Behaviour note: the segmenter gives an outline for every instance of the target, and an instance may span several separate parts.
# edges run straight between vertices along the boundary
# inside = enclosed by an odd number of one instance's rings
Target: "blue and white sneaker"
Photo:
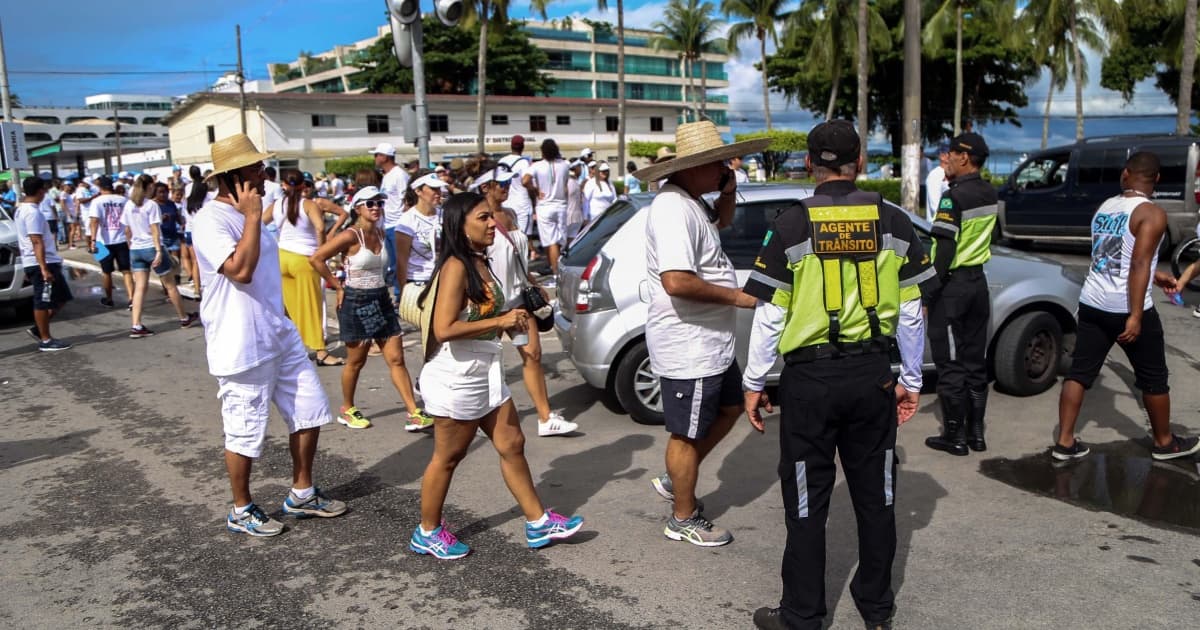
[[[582,516],[565,517],[550,510],[546,510],[546,521],[541,525],[534,525],[528,522],[526,524],[527,545],[531,548],[539,548],[547,546],[553,541],[567,539],[576,533],[581,527],[584,520]]]
[[[314,487],[313,495],[306,500],[301,499],[290,490],[283,504],[283,513],[302,518],[318,517],[329,518],[340,516],[348,510],[344,502],[327,498],[318,488]]]
[[[419,525],[414,531],[410,540],[410,549],[418,554],[429,555],[441,560],[452,560],[461,558],[469,554],[470,548],[447,529],[445,521],[428,536],[423,535]]]
[[[250,504],[243,514],[239,516],[233,508],[228,515],[226,525],[228,530],[237,533],[243,533],[256,537],[268,537],[275,536],[283,532],[284,528],[283,524],[271,518],[255,504]]]

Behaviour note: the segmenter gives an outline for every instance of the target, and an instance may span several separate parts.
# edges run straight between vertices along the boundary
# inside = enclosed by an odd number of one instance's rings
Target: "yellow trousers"
[[[323,295],[320,275],[311,267],[308,257],[280,249],[279,255],[282,278],[282,290],[284,305],[289,317],[295,324],[306,348],[314,351],[326,348],[322,310]]]

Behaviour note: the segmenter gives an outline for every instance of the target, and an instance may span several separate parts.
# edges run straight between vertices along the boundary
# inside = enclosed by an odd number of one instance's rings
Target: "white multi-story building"
[[[363,155],[381,141],[396,145],[400,161],[417,156],[416,147],[404,141],[401,114],[402,107],[413,102],[412,95],[365,94],[247,93],[247,134],[263,150],[278,153],[279,167],[315,171],[324,171],[326,159]],[[616,101],[608,99],[494,96],[488,98],[486,144],[488,153],[507,154],[513,134],[525,136],[527,151],[536,157],[541,140],[554,138],[565,156],[572,157],[585,147],[595,150],[602,160],[617,160]],[[163,120],[169,130],[171,155],[176,164],[209,164],[211,143],[241,131],[239,99],[235,93],[197,93],[183,102]],[[469,95],[430,95],[426,98],[429,115],[431,159],[438,161],[471,154],[476,150],[476,97]],[[672,144],[681,113],[679,103],[666,104],[634,101],[626,104],[628,139]]]
[[[707,116],[727,132],[728,95],[704,94],[702,84],[709,90],[723,91],[730,87],[724,66],[729,56],[706,52],[692,70],[692,77],[686,76],[683,63],[674,51],[653,49],[649,44],[656,32],[626,28],[625,42],[626,100],[687,107],[691,101],[704,101]],[[549,61],[541,70],[557,80],[549,96],[590,99],[615,99],[617,95],[617,48],[615,36],[609,30],[570,18],[549,23],[531,22],[519,25],[528,35],[532,45],[546,52]],[[277,93],[360,93],[366,90],[358,67],[369,48],[381,37],[390,37],[390,26],[379,26],[377,36],[287,63],[269,63],[268,70]],[[695,98],[689,91],[689,85],[694,88]]]
[[[118,122],[122,153],[136,153],[124,167],[131,169],[166,163],[167,129],[161,121],[174,105],[175,99],[163,96],[124,94],[101,94],[85,97],[85,105],[77,107],[16,107],[13,111],[16,122],[23,124],[26,144],[32,161],[39,169],[44,167],[56,174],[61,169],[68,171],[101,170],[112,172],[116,163]]]

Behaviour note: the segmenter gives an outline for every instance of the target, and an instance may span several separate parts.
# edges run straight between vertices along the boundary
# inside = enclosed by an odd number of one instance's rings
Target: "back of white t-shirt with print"
[[[150,228],[151,224],[161,224],[161,211],[157,203],[152,200],[148,199],[139,207],[131,200],[126,202],[120,218],[121,225],[129,228],[131,238],[129,244],[130,250],[154,248],[155,244]]]
[[[89,218],[95,218],[99,219],[95,237],[97,241],[106,245],[125,243],[126,239],[123,226],[120,221],[127,200],[124,196],[113,194],[104,194],[97,197],[90,203]]]

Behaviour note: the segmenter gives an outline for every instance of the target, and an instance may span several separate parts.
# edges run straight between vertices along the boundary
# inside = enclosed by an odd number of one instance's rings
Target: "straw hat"
[[[665,161],[674,158],[676,155],[668,146],[662,146],[657,149],[655,157],[651,160],[651,164]]]
[[[770,138],[764,138],[728,144],[723,142],[715,124],[709,120],[682,124],[676,129],[676,150],[674,158],[664,161],[659,161],[636,172],[634,176],[642,181],[655,181],[680,171],[715,162],[720,162],[735,157],[764,150],[770,143]]]
[[[211,177],[273,158],[277,154],[260,152],[245,134],[238,133],[213,143],[211,147],[211,155],[213,166]]]

